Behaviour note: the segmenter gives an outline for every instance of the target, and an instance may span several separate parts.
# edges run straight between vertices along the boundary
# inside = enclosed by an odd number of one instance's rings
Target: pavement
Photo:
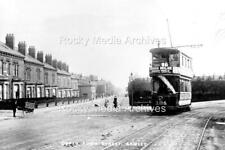
[[[61,103],[63,102],[59,102],[56,107],[54,102],[50,103],[49,102],[49,107],[46,107],[46,104],[42,104],[38,105],[38,109],[35,109],[34,112],[37,113],[49,112],[54,110],[58,110],[66,107],[73,107],[75,105],[82,105],[84,103],[97,103],[95,104],[103,102],[104,99],[107,99],[105,98],[99,98],[92,101],[89,101],[84,99],[84,100],[73,103],[71,101],[69,105],[68,102],[64,102],[64,104]],[[13,119],[20,118],[24,118],[27,113],[20,110],[17,110],[16,113],[16,117],[13,117],[13,110],[0,110],[0,121],[8,120]],[[31,114],[33,114],[32,112]]]

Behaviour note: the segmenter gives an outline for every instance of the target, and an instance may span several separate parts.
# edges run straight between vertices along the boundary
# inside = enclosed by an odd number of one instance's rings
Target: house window
[[[9,63],[8,66],[8,73],[10,76],[11,72],[11,63]]]
[[[55,84],[55,75],[56,74],[52,73],[52,84]]]
[[[39,68],[38,67],[36,71],[37,73],[37,80],[40,81],[41,79],[41,72]]]
[[[4,68],[3,70],[3,74],[6,75],[8,74],[8,62],[5,62],[4,65],[3,69]]]
[[[13,72],[13,76],[19,77],[18,76],[18,67],[19,67],[18,63],[14,63],[12,67]]]
[[[5,65],[6,68],[5,69],[6,74],[9,75],[10,75],[10,62],[7,61]]]
[[[0,64],[0,74],[3,74],[3,61],[1,59]]]
[[[28,68],[26,70],[26,80],[31,80],[31,70],[32,69]]]
[[[44,78],[45,83],[48,84],[48,73],[46,71]]]

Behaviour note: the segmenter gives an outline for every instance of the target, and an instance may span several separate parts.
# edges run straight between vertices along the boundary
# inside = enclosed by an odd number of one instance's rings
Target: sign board
[[[159,73],[163,73],[178,74],[183,75],[189,77],[193,78],[191,77],[193,77],[193,73],[191,69],[189,69],[178,67],[171,67],[167,66],[169,67],[151,67],[150,70],[150,74]]]
[[[172,70],[174,70],[170,67],[153,67],[151,68],[150,69],[150,73],[172,73]]]

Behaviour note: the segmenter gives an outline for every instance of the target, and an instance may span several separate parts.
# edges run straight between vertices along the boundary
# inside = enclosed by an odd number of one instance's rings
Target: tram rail
[[[135,131],[130,134],[119,139],[113,142],[115,143],[119,143],[121,144],[116,146],[114,145],[110,145],[102,149],[105,150],[121,149],[123,149],[118,146],[123,146],[122,143],[130,142],[139,135],[145,135],[146,133],[146,131],[148,131],[154,127],[156,125],[165,123],[169,121],[171,121],[176,118],[168,118],[165,120],[163,120],[154,124],[145,127]],[[136,149],[144,150],[149,149],[149,147],[166,133],[171,128],[183,122],[183,120],[175,123],[168,123],[168,125],[162,128],[164,128],[164,129],[160,134],[153,138],[153,139],[143,146],[139,148],[137,147]],[[177,116],[180,116],[178,117],[184,116],[186,118],[199,114],[201,112],[195,112],[197,113],[192,113],[187,115],[186,113]]]
[[[201,134],[200,139],[198,143],[198,145],[196,149],[196,150],[200,150],[201,146],[204,136],[206,129],[210,120],[211,120],[212,116],[210,116],[207,120]]]

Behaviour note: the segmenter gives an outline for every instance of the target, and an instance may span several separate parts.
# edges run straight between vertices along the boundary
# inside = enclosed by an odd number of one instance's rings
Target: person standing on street
[[[106,99],[105,100],[104,106],[107,108],[108,106],[109,101],[110,100]]]
[[[19,99],[19,91],[17,89],[16,94],[16,99],[13,99],[13,117],[16,117],[16,113],[17,105],[17,99]]]
[[[117,108],[118,105],[117,98],[115,95],[113,103],[114,104],[114,108]]]
[[[17,99],[13,99],[12,108],[13,106],[13,117],[16,117],[16,113],[17,103]]]

